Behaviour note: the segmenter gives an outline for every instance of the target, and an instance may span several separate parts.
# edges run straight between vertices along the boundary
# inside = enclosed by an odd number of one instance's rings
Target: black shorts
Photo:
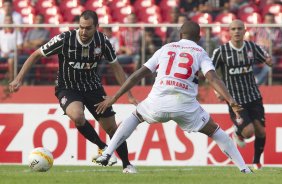
[[[102,96],[106,96],[106,94],[103,88],[101,88],[93,91],[83,92],[75,90],[59,90],[61,89],[56,90],[56,96],[58,99],[61,107],[64,111],[66,114],[66,109],[70,103],[75,102],[73,101],[78,101],[82,102],[89,111],[94,117],[97,121],[101,117],[105,118],[108,117],[115,115],[115,113],[111,105],[103,114],[97,114],[96,112],[96,108],[94,105],[104,100]]]
[[[244,109],[239,113],[242,119],[243,120],[241,124],[236,122],[236,116],[231,107],[229,105],[229,108],[230,116],[235,126],[237,127],[238,131],[239,132],[240,132],[249,124],[254,122],[254,120],[258,120],[265,128],[265,113],[263,105],[262,99],[258,99],[258,100],[245,104],[241,104]]]

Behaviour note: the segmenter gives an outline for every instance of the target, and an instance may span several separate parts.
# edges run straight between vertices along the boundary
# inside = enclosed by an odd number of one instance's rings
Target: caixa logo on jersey
[[[56,43],[62,40],[61,36],[60,38],[61,35],[56,35],[58,36],[53,37],[50,41],[43,46],[43,50],[44,50],[50,47]]]
[[[97,62],[93,63],[79,62],[69,62],[69,65],[73,67],[75,69],[91,69],[97,67]]]
[[[249,73],[253,71],[251,66],[243,66],[245,67],[240,67],[230,68],[229,71],[230,76],[231,75],[242,74]]]

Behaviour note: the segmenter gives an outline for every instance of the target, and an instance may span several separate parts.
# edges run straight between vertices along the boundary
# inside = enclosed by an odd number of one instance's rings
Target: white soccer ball
[[[41,172],[45,172],[49,170],[53,165],[53,156],[51,152],[47,149],[42,147],[39,147],[34,149],[30,152],[28,160],[29,162],[29,167],[30,167],[32,171]]]

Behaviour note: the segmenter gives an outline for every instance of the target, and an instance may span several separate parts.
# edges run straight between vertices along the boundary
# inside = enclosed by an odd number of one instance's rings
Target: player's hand
[[[17,92],[22,84],[21,83],[21,82],[15,79],[9,84],[9,89],[10,93]]]
[[[239,112],[243,110],[242,106],[238,104],[235,102],[229,104],[233,111],[236,115],[237,118],[241,118]]]
[[[111,106],[111,105],[115,103],[116,100],[112,97],[108,96],[103,96],[103,97],[105,100],[99,103],[94,105],[96,108],[97,106],[96,113],[99,114],[103,114],[106,110],[107,108]]]

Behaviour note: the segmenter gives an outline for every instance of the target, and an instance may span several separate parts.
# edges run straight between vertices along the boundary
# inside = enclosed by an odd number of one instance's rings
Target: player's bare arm
[[[237,103],[230,94],[227,89],[225,85],[221,79],[219,78],[214,70],[210,70],[210,71],[206,73],[205,77],[207,78],[209,82],[219,95],[221,96],[229,103],[233,110],[239,118],[239,116],[238,111],[242,110],[242,107],[239,105]]]
[[[223,102],[225,100],[215,89],[214,92],[217,98],[220,102]]]
[[[110,65],[114,73],[116,79],[121,86],[126,80],[126,75],[122,67],[118,62],[117,60],[116,62],[112,63],[110,63]],[[128,98],[129,102],[135,105],[139,104],[137,103],[139,102],[135,99],[130,91],[128,91]]]
[[[97,104],[96,103],[97,108],[96,111],[99,115],[99,113],[104,113],[105,110],[110,106],[116,102],[122,95],[128,91],[143,78],[147,75],[151,73],[151,69],[150,71],[147,67],[144,66],[142,67],[131,75],[124,83],[121,87],[116,93],[113,97],[106,97],[106,99],[104,101]]]
[[[43,56],[39,49],[35,51],[34,51],[25,62],[19,73],[16,77],[9,85],[9,89],[11,93],[14,92],[18,91],[20,87],[25,76],[28,72],[34,63],[40,59]]]

